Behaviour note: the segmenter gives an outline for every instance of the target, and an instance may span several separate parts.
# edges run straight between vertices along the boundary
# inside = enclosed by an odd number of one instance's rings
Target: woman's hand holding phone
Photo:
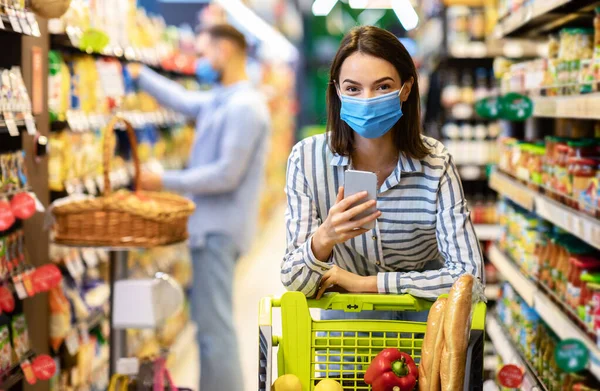
[[[335,204],[330,210],[326,219],[317,230],[314,235],[312,241],[312,249],[315,256],[318,260],[325,261],[329,258],[335,245],[343,243],[353,238],[362,235],[370,230],[361,228],[381,216],[381,212],[377,211],[359,220],[351,220],[355,217],[375,206],[376,200],[369,201],[353,207],[351,206],[369,196],[367,192],[361,192],[344,199],[344,188],[340,187]]]

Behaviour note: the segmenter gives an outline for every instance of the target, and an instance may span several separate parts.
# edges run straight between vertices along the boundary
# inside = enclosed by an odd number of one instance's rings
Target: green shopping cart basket
[[[421,354],[421,348],[426,327],[426,322],[352,319],[348,320],[314,320],[308,309],[337,310],[356,313],[364,311],[424,311],[429,309],[433,303],[410,295],[346,294],[331,293],[326,295],[320,300],[308,300],[301,292],[287,292],[280,299],[268,298],[261,299],[259,314],[259,391],[269,391],[272,383],[272,370],[273,348],[278,347],[278,376],[292,373],[300,379],[304,391],[312,391],[321,379],[330,378],[340,382],[345,390],[372,390],[363,380],[364,373],[372,359],[383,349],[394,347],[410,354],[418,364]],[[483,378],[483,356],[486,307],[484,303],[479,303],[474,311],[466,365],[464,391],[482,390]],[[272,307],[281,307],[282,336],[274,336],[272,328]]]

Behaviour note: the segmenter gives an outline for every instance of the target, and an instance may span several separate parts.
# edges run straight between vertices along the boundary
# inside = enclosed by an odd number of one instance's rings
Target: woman
[[[384,30],[371,26],[355,28],[343,40],[331,67],[327,96],[328,111],[327,134],[304,140],[295,146],[289,158],[286,189],[288,204],[286,215],[288,248],[282,264],[281,277],[286,288],[320,298],[326,290],[335,289],[356,293],[409,293],[415,296],[431,299],[448,292],[454,281],[465,272],[482,278],[482,258],[458,174],[452,158],[440,142],[421,135],[418,78],[414,64],[408,52],[395,36]],[[365,194],[360,194],[344,199],[344,174],[347,169],[376,172],[379,187],[377,200],[353,207]],[[378,211],[360,221],[352,219],[375,205]],[[359,228],[376,219],[376,229],[370,230]]]

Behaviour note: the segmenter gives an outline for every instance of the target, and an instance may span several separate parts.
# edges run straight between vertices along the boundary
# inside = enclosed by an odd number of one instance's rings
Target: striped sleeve
[[[285,218],[287,231],[287,250],[281,266],[281,279],[286,289],[293,291],[299,291],[310,297],[316,294],[322,276],[332,267],[332,263],[318,261],[313,253],[311,245],[312,237],[320,223],[315,203],[310,193],[307,180],[303,170],[303,157],[300,144],[293,149],[288,161],[286,188],[287,206]]]
[[[469,273],[484,280],[483,269],[483,258],[470,216],[460,179],[450,155],[446,161],[444,174],[441,179],[437,197],[437,208],[436,233],[439,251],[445,263],[441,269],[421,272],[387,272],[378,274],[378,289],[380,293],[407,293],[419,297],[434,299],[440,295],[447,293],[456,279],[465,273]]]

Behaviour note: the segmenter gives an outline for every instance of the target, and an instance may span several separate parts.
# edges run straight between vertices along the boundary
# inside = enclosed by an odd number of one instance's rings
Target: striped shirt
[[[383,293],[408,293],[418,297],[433,299],[448,292],[454,281],[463,273],[470,273],[484,280],[482,255],[466,203],[460,179],[451,156],[440,142],[423,136],[424,143],[430,147],[430,153],[422,160],[411,159],[401,152],[397,167],[378,190],[377,207],[382,213],[373,230],[334,247],[332,256],[325,262],[317,260],[311,249],[311,239],[317,228],[326,218],[329,211],[335,202],[338,188],[343,185],[345,172],[351,165],[350,158],[333,154],[328,145],[326,134],[303,140],[294,147],[288,160],[286,192],[287,196],[286,224],[287,228],[287,250],[281,268],[281,279],[287,290],[300,291],[310,297],[316,295],[322,276],[334,265],[362,276],[377,276],[378,292]]]

